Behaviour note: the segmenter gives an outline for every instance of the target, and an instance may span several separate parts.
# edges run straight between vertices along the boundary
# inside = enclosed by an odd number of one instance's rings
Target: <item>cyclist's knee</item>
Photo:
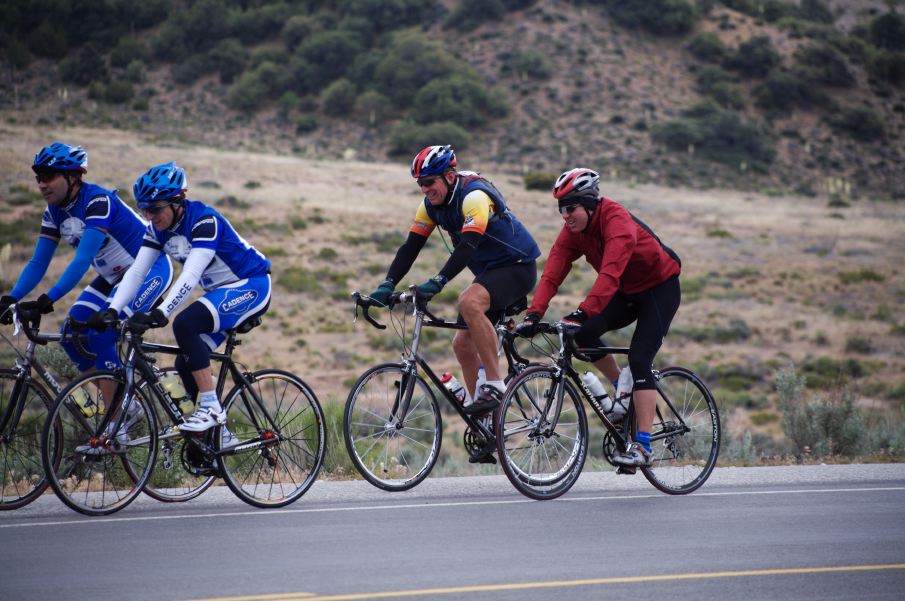
[[[489,310],[491,302],[490,296],[486,288],[478,284],[471,284],[459,295],[458,309],[461,314],[466,318],[482,316]]]
[[[646,352],[636,352],[630,351],[628,357],[630,370],[634,381],[633,385],[635,389],[642,390],[654,389],[655,385],[652,371],[653,355]]]

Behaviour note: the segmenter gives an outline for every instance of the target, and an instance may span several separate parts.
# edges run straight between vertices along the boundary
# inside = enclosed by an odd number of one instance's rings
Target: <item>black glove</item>
[[[86,322],[89,328],[99,331],[103,331],[107,329],[114,329],[119,319],[118,312],[111,308],[105,310],[96,312],[89,316]]]
[[[567,327],[576,329],[582,326],[588,318],[586,314],[582,309],[578,309],[560,319],[560,323]]]
[[[522,322],[515,328],[514,333],[527,338],[533,337],[537,332],[537,324],[542,318],[541,314],[536,312],[532,312],[527,314]]]
[[[43,294],[33,301],[18,302],[17,308],[24,319],[34,319],[35,316],[52,313],[54,309],[52,300],[47,294]]]
[[[388,279],[382,282],[374,292],[369,295],[369,298],[376,304],[382,306],[386,306],[390,303],[390,298],[395,289],[393,282]]]
[[[438,274],[426,282],[415,287],[415,293],[417,298],[424,300],[429,300],[438,293],[441,292],[447,281],[445,277]]]
[[[147,313],[137,313],[128,319],[129,323],[147,328],[157,328],[165,326],[168,324],[168,319],[160,309],[155,309]]]
[[[12,324],[12,312],[11,307],[19,301],[10,295],[3,295],[0,299],[0,324],[8,325]]]

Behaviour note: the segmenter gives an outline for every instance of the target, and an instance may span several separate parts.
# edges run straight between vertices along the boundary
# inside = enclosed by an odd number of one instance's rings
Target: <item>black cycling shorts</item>
[[[488,270],[475,278],[473,282],[481,285],[489,292],[491,303],[490,307],[486,314],[491,323],[496,324],[503,316],[506,308],[525,297],[533,290],[537,280],[537,267],[535,261],[519,263]],[[464,321],[459,314],[457,322],[464,325]]]
[[[604,346],[599,337],[606,332],[617,330],[637,321],[631,342],[628,358],[636,389],[655,389],[652,371],[653,360],[660,348],[680,304],[681,292],[678,274],[649,289],[636,294],[617,293],[602,312],[588,319],[575,335],[575,341],[581,347]]]

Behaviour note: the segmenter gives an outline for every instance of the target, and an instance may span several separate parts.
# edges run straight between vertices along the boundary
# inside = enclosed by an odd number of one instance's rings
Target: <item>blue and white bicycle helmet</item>
[[[76,171],[86,174],[88,165],[88,154],[81,146],[73,146],[60,142],[56,142],[51,145],[43,148],[36,154],[32,167],[36,173],[44,171]]]
[[[184,169],[171,162],[164,164],[153,167],[139,177],[133,188],[134,196],[139,208],[144,209],[159,201],[166,200],[182,200],[187,189],[187,181]]]
[[[424,148],[419,152],[413,160],[411,168],[412,177],[416,180],[425,177],[441,174],[449,168],[457,166],[457,162],[454,150],[450,145],[441,146],[437,145]]]

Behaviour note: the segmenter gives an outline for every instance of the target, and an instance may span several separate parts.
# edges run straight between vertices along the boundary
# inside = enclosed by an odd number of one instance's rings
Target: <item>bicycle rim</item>
[[[13,414],[18,409],[10,404],[18,401],[11,398],[18,378],[18,370],[2,369],[0,373],[0,420],[9,412],[9,421],[0,432],[0,510],[14,510],[29,504],[41,495],[46,489],[48,484],[41,460],[41,434],[53,401],[44,388],[32,380],[25,393],[22,408],[15,429],[11,431]],[[59,428],[54,428],[53,445],[58,460]]]
[[[242,385],[231,391],[226,400],[227,424],[228,436],[220,426],[215,434],[222,454],[218,456],[222,474],[227,484],[240,499],[256,507],[281,507],[293,502],[303,495],[314,482],[323,463],[326,445],[326,435],[323,413],[314,393],[301,379],[290,373],[277,370],[264,370],[252,374],[249,378],[264,407],[260,406],[246,387]]]
[[[183,462],[185,442],[184,438],[169,420],[164,411],[158,432],[158,445],[155,466],[144,488],[145,494],[161,502],[184,502],[199,496],[213,484],[216,477],[211,475],[205,476],[196,476],[186,469]],[[177,371],[175,366],[159,370],[161,374]],[[143,381],[139,388],[146,391],[147,383]],[[150,392],[146,396],[151,397]]]
[[[660,372],[658,386],[660,390],[654,422],[651,432],[652,464],[650,468],[642,468],[642,472],[651,484],[661,491],[670,494],[687,494],[697,489],[707,480],[717,462],[721,437],[720,422],[717,408],[711,393],[695,374],[683,368],[668,368]],[[664,401],[664,396],[670,400],[671,406]],[[687,431],[681,427],[683,421]]]
[[[498,452],[504,472],[517,490],[532,499],[545,500],[556,498],[569,490],[580,475],[587,455],[587,419],[579,394],[569,381],[555,378],[555,371],[548,367],[533,367],[525,370],[510,384],[496,419]],[[552,424],[553,410],[545,417],[542,412],[549,398],[556,399],[557,387],[565,386],[562,402],[554,428]]]
[[[437,402],[429,385],[420,377],[415,376],[408,412],[401,424],[393,409],[404,381],[401,364],[384,364],[372,368],[364,373],[353,387],[346,404],[343,426],[346,448],[357,470],[373,485],[388,491],[401,491],[411,489],[426,478],[437,461],[442,441],[442,422]]]
[[[42,461],[51,486],[59,498],[70,508],[87,515],[106,515],[124,508],[139,495],[153,468],[156,452],[156,417],[150,404],[138,390],[132,398],[132,407],[139,407],[127,424],[127,437],[99,446],[99,427],[104,415],[100,412],[87,417],[74,402],[75,398],[90,399],[99,408],[105,408],[104,395],[100,386],[104,382],[107,388],[115,388],[117,395],[109,404],[117,412],[122,411],[124,383],[120,375],[113,372],[93,372],[87,376],[77,379],[64,389],[55,403],[42,435]],[[59,460],[54,466],[52,423],[59,422],[60,433]]]

